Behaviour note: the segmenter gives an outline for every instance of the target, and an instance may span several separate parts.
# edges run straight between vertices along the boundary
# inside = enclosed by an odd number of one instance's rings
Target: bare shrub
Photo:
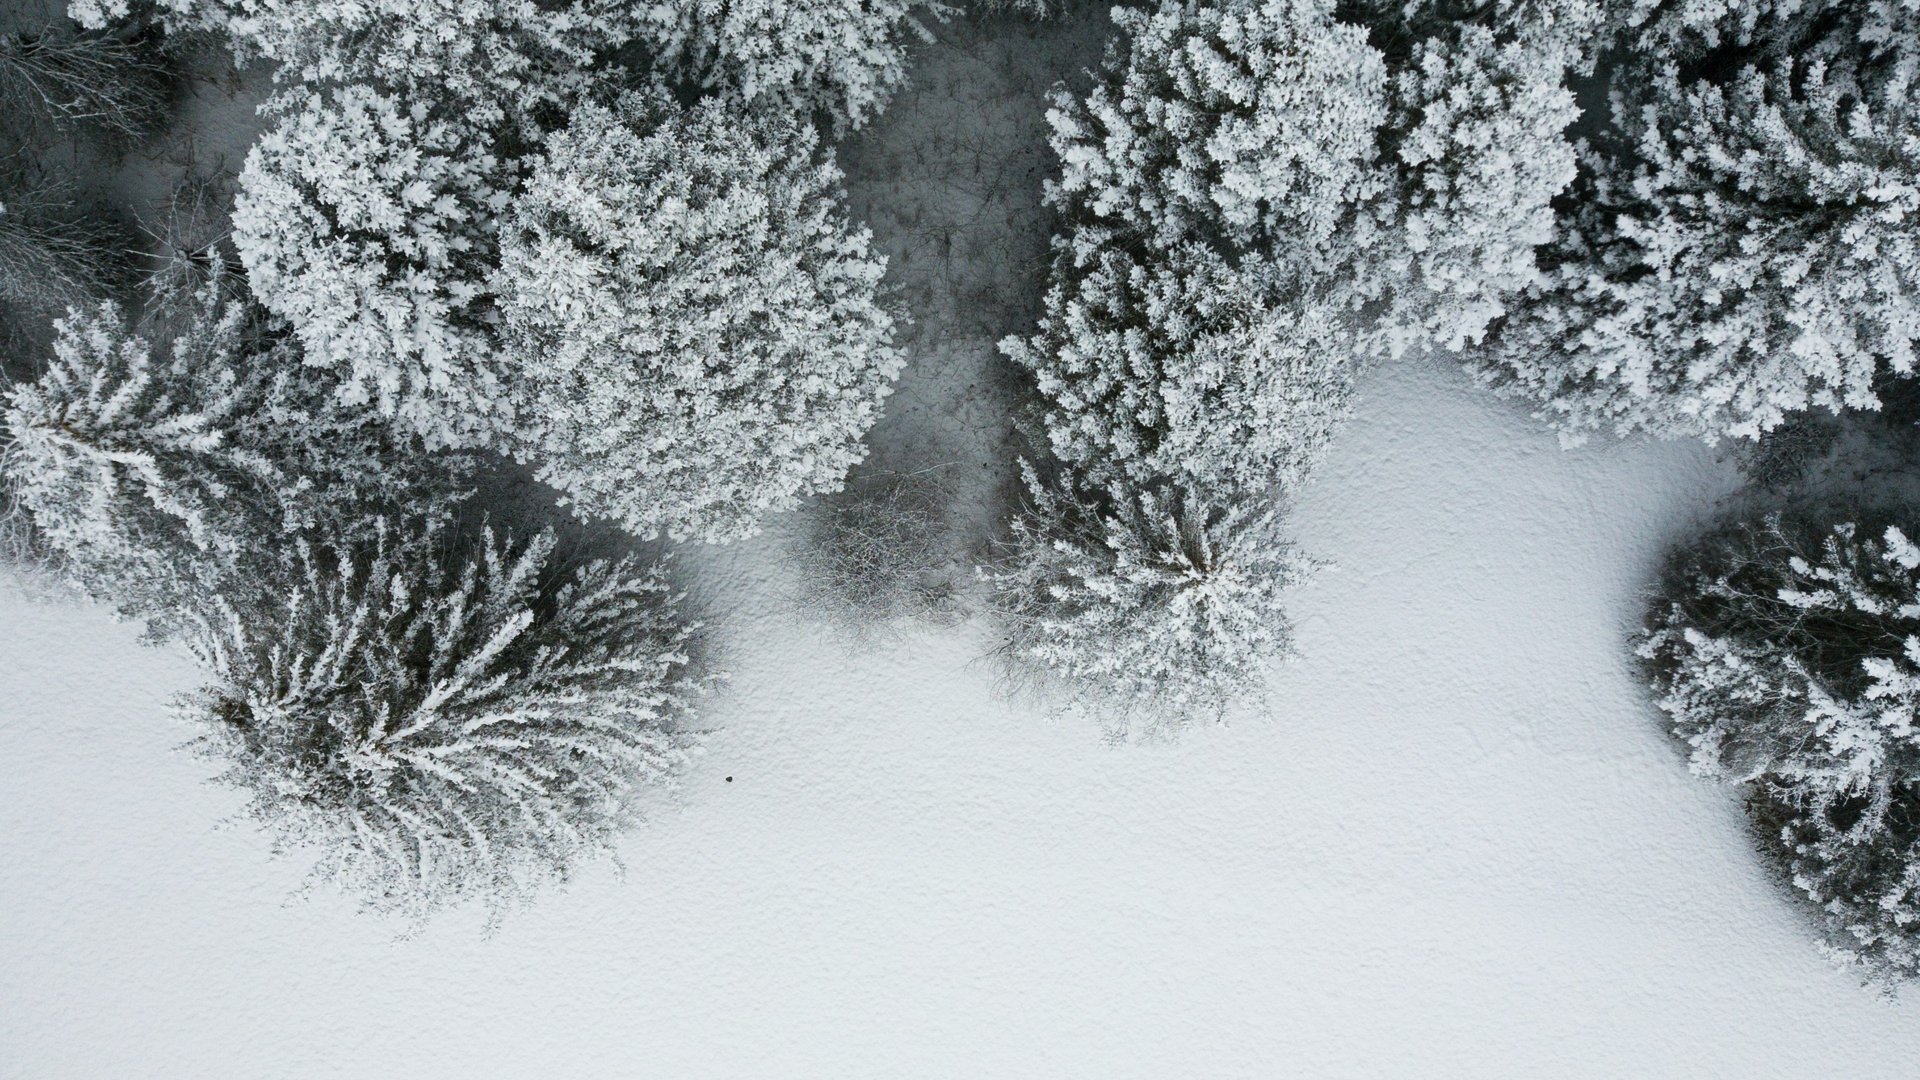
[[[26,170],[15,168],[0,176],[0,298],[25,313],[56,317],[70,307],[92,305],[107,296],[115,276],[109,231],[92,221],[64,186],[33,176]]]
[[[155,48],[138,28],[73,34],[51,29],[37,34],[0,34],[0,103],[28,114],[15,120],[42,117],[58,124],[90,126],[122,138],[135,139],[154,129],[164,117],[166,68]]]
[[[960,614],[959,562],[951,548],[947,506],[949,491],[931,469],[912,472],[872,472],[851,481],[846,489],[825,499],[795,560],[803,579],[796,600],[804,612],[834,621],[860,634],[884,629],[908,617],[944,621]]]
[[[141,227],[149,242],[149,262],[142,275],[147,297],[156,308],[171,309],[186,303],[189,307],[208,285],[217,284],[230,295],[244,289],[244,275],[231,243],[232,183],[225,175],[202,176],[190,173],[182,179],[165,203],[164,209],[155,224]]]

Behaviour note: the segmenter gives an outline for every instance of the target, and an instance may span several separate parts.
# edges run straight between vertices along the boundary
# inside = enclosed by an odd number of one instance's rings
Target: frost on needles
[[[605,852],[634,814],[636,793],[675,774],[689,742],[679,728],[699,682],[688,673],[687,634],[661,575],[626,560],[556,567],[551,532],[517,546],[489,530],[476,542],[453,545],[414,523],[381,523],[372,542],[355,545],[302,541],[282,550],[257,603],[218,602],[185,639],[215,681],[179,703],[178,711],[202,730],[199,749],[226,767],[220,779],[248,793],[247,815],[262,823],[282,848],[313,850],[316,875],[360,896],[368,906],[418,918],[450,903],[476,898],[498,909],[570,874],[583,858]]]
[[[1912,96],[1920,14],[1911,5],[1842,0],[1838,3],[1641,5],[1632,11],[1611,60],[1612,122],[1583,153],[1577,182],[1559,213],[1553,241],[1543,254],[1550,271],[1497,336],[1496,347],[1480,362],[1487,379],[1509,391],[1534,397],[1571,438],[1598,431],[1756,437],[1801,410],[1877,408],[1876,378],[1910,372],[1920,325],[1920,136]]]
[[[368,904],[417,916],[469,896],[507,904],[608,846],[640,789],[669,777],[688,744],[679,727],[700,678],[692,673],[687,626],[660,572],[628,561],[560,562],[551,532],[521,544],[453,525],[469,472],[463,457],[423,453],[367,412],[343,410],[323,371],[302,364],[297,343],[213,283],[169,319],[172,335],[156,341],[110,305],[59,322],[54,361],[40,378],[6,395],[4,474],[56,569],[77,587],[191,649],[215,680],[179,708],[205,732],[200,745],[227,765],[223,778],[251,794],[250,810],[285,846],[312,850],[322,876],[357,892]]]
[[[1745,786],[1761,841],[1816,911],[1835,955],[1882,979],[1920,975],[1920,552],[1911,521],[1774,517],[1724,528],[1676,554],[1665,575],[1638,650],[1675,735],[1688,746],[1696,774]]]

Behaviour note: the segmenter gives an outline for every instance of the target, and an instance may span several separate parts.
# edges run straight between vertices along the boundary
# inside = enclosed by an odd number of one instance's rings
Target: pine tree
[[[993,608],[1007,637],[1001,652],[1016,676],[1030,675],[1059,692],[1071,707],[1101,719],[1116,738],[1158,738],[1227,714],[1237,705],[1258,698],[1266,664],[1289,649],[1290,636],[1279,593],[1300,579],[1306,566],[1279,537],[1279,515],[1259,501],[1179,487],[1088,489],[1066,474],[1048,477],[1023,462],[1028,509],[1013,521],[1013,538],[1004,557],[987,570]]]
[[[893,321],[875,298],[884,263],[870,253],[868,232],[847,223],[836,168],[819,158],[811,130],[784,118],[741,118],[712,101],[684,111],[660,94],[627,95],[614,107],[582,106],[567,129],[553,134],[511,210],[494,287],[520,394],[522,453],[585,514],[610,518],[636,534],[724,540],[752,533],[760,513],[793,507],[801,496],[836,488],[864,451],[860,442],[902,360],[890,343]]]
[[[1360,362],[1369,355],[1476,343],[1516,294],[1540,279],[1534,250],[1552,236],[1552,202],[1574,173],[1566,129],[1575,113],[1565,74],[1588,59],[1581,37],[1599,15],[1579,0],[1520,0],[1467,7],[1425,3],[1340,6],[1326,0],[1165,0],[1154,10],[1115,9],[1119,34],[1084,101],[1056,89],[1048,119],[1062,172],[1047,194],[1064,219],[1039,332],[1001,348],[1034,376],[1037,419],[1062,480],[1057,492],[1029,479],[1036,510],[1016,524],[1016,555],[1002,577],[1002,612],[1016,629],[1011,652],[1121,702],[1169,696],[1176,714],[1205,713],[1252,684],[1258,656],[1279,646],[1277,589],[1299,571],[1279,542],[1276,514],[1254,509],[1304,480],[1347,412]],[[1172,580],[1210,582],[1198,608]],[[1238,577],[1195,569],[1223,551]],[[1169,649],[1156,633],[1193,644]],[[1139,567],[1174,567],[1156,578]]]
[[[307,0],[151,0],[159,22],[170,30],[212,32],[227,41],[241,64],[261,59],[274,64],[277,81],[309,87],[362,84],[464,115],[487,129],[568,108],[592,83],[598,56],[624,43],[632,34],[633,19],[626,0],[354,0],[350,4]],[[84,26],[101,27],[126,16],[137,5],[129,0],[70,0],[69,14]]]
[[[1163,248],[1198,240],[1232,251],[1263,250],[1316,266],[1331,257],[1333,247],[1369,245],[1373,222],[1366,210],[1386,188],[1387,177],[1377,164],[1377,131],[1386,120],[1387,68],[1361,28],[1338,24],[1328,0],[1166,0],[1155,11],[1115,8],[1116,38],[1095,85],[1084,101],[1056,88],[1048,115],[1063,172],[1047,196],[1097,246],[1108,233],[1139,236]]]
[[[1793,19],[1761,19],[1736,34],[1752,47],[1714,60],[1695,48],[1683,67],[1659,48],[1619,74],[1612,134],[1583,161],[1581,179],[1550,253],[1552,278],[1502,332],[1485,368],[1491,381],[1537,399],[1572,438],[1594,430],[1706,437],[1758,436],[1802,409],[1876,408],[1875,379],[1912,371],[1920,312],[1913,299],[1920,282],[1920,140],[1910,99],[1917,15],[1904,7],[1842,0]]]
[[[464,470],[459,459],[426,460],[396,442],[385,426],[335,407],[330,388],[301,366],[295,346],[269,332],[256,313],[226,300],[216,282],[200,292],[170,339],[156,344],[112,303],[73,312],[57,323],[52,361],[38,379],[15,386],[5,397],[5,447],[0,469],[41,542],[74,585],[129,617],[149,619],[156,636],[165,636],[193,599],[211,589],[246,588],[256,578],[251,560],[300,532],[349,532],[363,515],[405,507],[434,520],[448,514]]]
[[[1355,252],[1358,260],[1376,260],[1385,280],[1373,288],[1390,293],[1392,306],[1371,337],[1374,350],[1391,354],[1431,345],[1457,352],[1480,341],[1517,295],[1542,280],[1535,251],[1554,236],[1553,201],[1575,178],[1575,152],[1565,132],[1579,113],[1564,80],[1575,55],[1568,36],[1528,19],[1503,33],[1483,24],[1441,22],[1413,46],[1405,63],[1395,64],[1387,131],[1394,145],[1395,195],[1380,250]]]
[[[1275,485],[1289,487],[1303,479],[1326,447],[1352,400],[1353,356],[1341,313],[1308,303],[1269,311],[1270,268],[1251,257],[1234,266],[1205,247],[1191,243],[1143,260],[1116,246],[1098,252],[1090,266],[1076,267],[1063,243],[1039,331],[1029,340],[1010,339],[1001,345],[1009,357],[1033,372],[1048,449],[1057,459],[1087,476],[1146,486],[1170,479],[1205,489],[1217,485],[1253,492]]]
[[[1638,650],[1675,735],[1690,747],[1696,774],[1749,787],[1751,807],[1796,888],[1816,906],[1834,955],[1884,979],[1920,975],[1920,701],[1920,550],[1896,524],[1784,522],[1779,516],[1712,535],[1673,560]]]
[[[603,852],[634,817],[640,789],[671,778],[689,746],[681,724],[699,681],[689,673],[688,636],[660,573],[623,562],[592,561],[566,572],[553,565],[550,532],[518,547],[488,532],[481,543],[446,552],[443,538],[415,523],[395,522],[364,544],[300,540],[265,575],[273,587],[235,602],[223,596],[186,640],[213,676],[213,684],[180,702],[179,712],[202,729],[201,750],[227,767],[220,779],[248,793],[247,813],[270,831],[280,849],[314,852],[314,876],[357,894],[369,908],[418,919],[450,904],[476,899],[499,911]]]

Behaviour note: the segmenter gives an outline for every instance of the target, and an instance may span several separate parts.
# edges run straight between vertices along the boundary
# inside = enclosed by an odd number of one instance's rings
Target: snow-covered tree
[[[1614,20],[1624,39],[1641,52],[1680,59],[1697,59],[1707,53],[1723,49],[1737,49],[1750,53],[1755,47],[1764,48],[1792,35],[1795,26],[1821,17],[1834,6],[1822,0],[1630,0],[1615,6]],[[1898,8],[1900,0],[1883,7]]]
[[[1381,262],[1393,307],[1376,335],[1376,346],[1392,354],[1427,343],[1457,351],[1482,339],[1491,323],[1507,312],[1509,300],[1542,278],[1534,253],[1554,236],[1553,201],[1575,177],[1575,153],[1565,131],[1579,113],[1565,82],[1570,53],[1543,45],[1544,32],[1511,34],[1506,40],[1484,25],[1443,24],[1413,47],[1409,60],[1394,70],[1388,128],[1396,145],[1397,192],[1390,218],[1391,241],[1354,252],[1355,260]]]
[[[269,589],[243,603],[218,602],[187,640],[214,678],[213,684],[180,702],[180,712],[203,729],[203,751],[227,766],[221,779],[249,794],[247,813],[268,828],[280,848],[317,854],[315,877],[359,895],[368,907],[418,919],[448,904],[476,899],[498,910],[605,850],[634,815],[636,793],[673,775],[689,746],[680,724],[701,681],[689,672],[688,629],[674,617],[675,598],[657,570],[596,560],[566,571],[553,564],[551,533],[517,547],[495,537],[447,552],[432,531],[398,522],[359,545],[303,541],[279,550]]]
[[[1490,380],[1536,398],[1571,436],[1594,430],[1716,437],[1758,435],[1805,408],[1874,408],[1876,377],[1912,371],[1920,311],[1920,114],[1911,103],[1920,14],[1905,6],[1845,0],[1822,7],[1823,18],[1762,22],[1768,38],[1740,56],[1754,62],[1700,65],[1701,77],[1657,56],[1617,74],[1613,135],[1589,155],[1549,256],[1552,279],[1509,321],[1486,365]]]
[[[634,94],[610,108],[586,104],[548,142],[511,210],[494,285],[520,402],[522,453],[584,513],[610,518],[638,534],[723,540],[749,534],[760,513],[793,507],[803,495],[836,488],[864,451],[860,441],[902,360],[890,343],[893,321],[875,298],[884,263],[870,253],[867,231],[848,224],[835,166],[819,157],[811,129],[784,117],[742,118],[714,101],[683,110],[660,94]]]
[[[658,65],[706,88],[722,92],[745,112],[792,111],[804,119],[823,116],[837,134],[859,127],[878,113],[906,78],[906,52],[917,41],[932,40],[920,16],[945,18],[951,9],[935,0],[665,0],[637,6],[642,38],[648,42]]]
[[[1039,331],[1029,340],[1009,339],[1001,345],[1010,358],[1032,371],[1041,400],[1040,417],[1053,455],[1082,474],[1142,485],[1172,479],[1202,488],[1222,484],[1249,491],[1303,480],[1349,409],[1355,355],[1339,314],[1309,303],[1269,310],[1267,266],[1255,259],[1233,266],[1204,246],[1189,244],[1146,262],[1118,247],[1104,249],[1089,267],[1074,267],[1063,245]]]
[[[977,15],[999,15],[1005,13],[1012,13],[1039,20],[1053,18],[1066,10],[1075,0],[970,0],[960,6],[970,13]]]
[[[1279,593],[1300,578],[1306,566],[1278,534],[1278,514],[1259,500],[1217,501],[1222,493],[1177,488],[1086,490],[1067,478],[1048,478],[1023,463],[1029,507],[1013,524],[1014,535],[1005,556],[987,570],[992,603],[1007,637],[1001,653],[1017,677],[1032,676],[1064,692],[1070,706],[1100,718],[1116,736],[1153,738],[1226,714],[1238,703],[1257,699],[1266,664],[1289,648],[1290,634]]]
[[[1430,343],[1457,349],[1481,337],[1512,295],[1536,281],[1535,248],[1553,237],[1552,200],[1574,176],[1574,154],[1564,131],[1578,113],[1564,79],[1582,34],[1598,19],[1591,7],[1575,2],[1493,5],[1453,13],[1448,5],[1420,3],[1339,12],[1371,23],[1344,23],[1324,0],[1165,0],[1156,11],[1115,10],[1122,38],[1111,47],[1102,76],[1083,102],[1057,89],[1049,115],[1063,174],[1048,194],[1074,227],[1072,243],[1082,263],[1107,244],[1209,244],[1227,258],[1257,253],[1279,274],[1271,287],[1277,303],[1362,307],[1384,297],[1392,302],[1361,343],[1391,354]]]
[[[1774,847],[1797,889],[1816,905],[1834,954],[1886,979],[1920,975],[1920,551],[1901,527],[1887,524],[1785,522],[1776,517],[1711,536],[1674,559],[1638,649],[1676,736],[1689,745],[1696,774],[1749,786],[1760,823],[1774,832]]]
[[[301,366],[292,343],[274,339],[248,310],[223,300],[218,285],[210,285],[174,337],[155,343],[112,303],[73,312],[57,323],[52,360],[40,377],[7,392],[1,470],[43,545],[77,587],[132,617],[152,619],[156,635],[165,636],[185,605],[211,589],[250,587],[252,560],[301,531],[344,535],[366,513],[404,507],[431,519],[445,515],[462,474],[458,460],[428,462],[394,442],[384,425],[334,407],[329,390]]]
[[[511,168],[494,157],[490,138],[464,115],[353,85],[309,94],[262,135],[247,157],[233,214],[234,240],[253,290],[267,308],[289,321],[304,347],[306,362],[338,371],[343,400],[400,420],[437,446],[471,442],[511,424],[493,354],[486,278],[492,267],[498,217],[510,196]]]
[[[347,2],[292,0],[70,0],[70,14],[85,26],[102,26],[134,9],[149,10],[169,29],[207,31],[223,36],[242,63],[261,58],[276,65],[276,79],[300,84],[368,84],[415,101],[433,101],[468,114],[475,124],[489,126],[571,104],[591,83],[597,55],[626,41],[633,23],[630,0],[354,0]]]
[[[1285,249],[1308,265],[1323,262],[1335,246],[1364,247],[1372,242],[1370,204],[1386,190],[1388,175],[1378,164],[1377,133],[1387,117],[1388,72],[1381,54],[1367,43],[1366,30],[1336,21],[1331,0],[1166,0],[1153,12],[1117,7],[1113,14],[1120,36],[1111,45],[1099,80],[1084,100],[1056,89],[1048,116],[1062,172],[1048,196],[1079,229],[1102,228],[1169,246],[1198,239],[1231,250]]]

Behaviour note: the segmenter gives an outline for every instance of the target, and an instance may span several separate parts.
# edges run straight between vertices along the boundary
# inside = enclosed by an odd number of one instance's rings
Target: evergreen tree
[[[1038,333],[1028,340],[1010,339],[1001,346],[1011,359],[1033,371],[1048,448],[1057,459],[1084,475],[1144,486],[1172,478],[1205,490],[1217,485],[1251,492],[1304,479],[1349,409],[1353,373],[1351,352],[1341,313],[1309,304],[1269,311],[1269,266],[1249,257],[1236,266],[1196,243],[1143,260],[1116,246],[1096,252],[1091,266],[1075,267],[1063,243]]]
[[[1117,34],[1094,86],[1084,101],[1056,88],[1048,115],[1062,172],[1047,194],[1075,228],[1075,242],[1102,243],[1107,235],[1136,236],[1163,248],[1195,240],[1227,251],[1260,250],[1323,265],[1335,247],[1369,245],[1373,221],[1364,211],[1385,190],[1387,178],[1377,163],[1377,132],[1386,119],[1387,68],[1361,28],[1339,24],[1327,0],[1165,0],[1155,11],[1115,8]]]
[[[149,10],[169,30],[212,32],[227,41],[240,63],[263,59],[275,65],[275,79],[305,86],[364,84],[412,101],[423,101],[464,115],[484,128],[569,106],[592,82],[597,56],[630,38],[633,24],[628,0],[355,0],[349,3],[281,0],[70,0],[70,15],[85,26],[101,27],[138,9]]]
[[[1039,332],[1001,348],[1034,375],[1039,423],[1073,500],[1028,485],[1038,510],[1016,525],[1019,567],[1001,581],[1014,626],[1048,628],[1012,648],[1055,672],[1138,700],[1155,684],[1203,713],[1252,683],[1258,654],[1279,641],[1262,628],[1295,564],[1254,552],[1278,541],[1276,517],[1252,508],[1304,480],[1346,413],[1361,358],[1431,345],[1460,349],[1480,338],[1514,295],[1540,278],[1534,249],[1553,235],[1551,203],[1574,171],[1565,129],[1575,114],[1565,75],[1586,56],[1576,39],[1598,16],[1576,0],[1454,7],[1428,3],[1337,9],[1331,0],[1164,0],[1155,11],[1115,9],[1120,35],[1084,101],[1057,89],[1049,115],[1062,172],[1047,194],[1065,221]],[[1188,591],[1139,584],[1138,567],[1172,565],[1182,580],[1206,580],[1198,542],[1246,570],[1206,593],[1227,612],[1194,631]],[[1098,634],[1112,634],[1124,671],[1099,661]],[[1165,650],[1136,623],[1198,644]],[[1196,665],[1191,677],[1147,661],[1148,654]],[[1105,566],[1127,544],[1146,554],[1126,556],[1126,576]],[[1066,511],[1091,492],[1100,510]],[[1059,585],[1048,573],[1106,584]]]
[[[1384,212],[1386,237],[1374,251],[1359,250],[1354,258],[1375,264],[1382,279],[1362,292],[1387,291],[1392,305],[1370,337],[1374,351],[1392,354],[1433,344],[1457,352],[1481,341],[1490,325],[1506,313],[1512,299],[1542,280],[1535,251],[1554,236],[1553,201],[1575,177],[1575,152],[1565,132],[1578,113],[1564,77],[1574,55],[1566,33],[1528,18],[1504,32],[1482,24],[1442,21],[1412,47],[1406,60],[1394,67],[1386,132],[1394,148],[1388,163],[1396,175],[1392,209]],[[1346,275],[1364,283],[1367,271]]]
[[[0,468],[43,545],[75,586],[132,618],[149,619],[157,636],[164,636],[192,603],[210,590],[251,588],[260,554],[302,532],[350,533],[364,515],[403,507],[434,520],[445,516],[457,494],[463,466],[457,458],[425,462],[369,417],[337,408],[330,388],[302,367],[294,345],[268,332],[255,313],[224,299],[217,282],[201,292],[172,338],[157,344],[110,303],[72,313],[57,323],[52,361],[38,379],[15,386],[5,397],[5,449]]]
[[[1920,974],[1920,704],[1920,550],[1897,525],[1849,521],[1828,525],[1774,518],[1717,533],[1675,557],[1638,649],[1675,735],[1689,746],[1696,774],[1750,786],[1750,804],[1796,888],[1816,906],[1835,955],[1887,980]]]
[[[1220,718],[1243,700],[1257,697],[1266,663],[1288,651],[1290,636],[1279,593],[1299,580],[1306,567],[1279,535],[1279,516],[1258,501],[1175,487],[1086,489],[1067,476],[1047,477],[1023,462],[1028,509],[1013,521],[1013,538],[1006,555],[987,571],[993,605],[1007,637],[1002,649],[1013,670],[1055,687],[1072,707],[1100,718],[1116,737],[1154,738],[1171,734],[1192,723]]]
[[[221,779],[249,794],[247,813],[268,828],[281,848],[315,852],[315,876],[359,895],[369,907],[419,919],[448,904],[476,898],[499,910],[545,882],[565,879],[583,858],[606,850],[633,815],[641,787],[668,779],[683,760],[689,738],[679,727],[698,682],[689,674],[688,635],[659,572],[596,560],[566,572],[552,565],[552,534],[517,547],[488,533],[479,545],[444,551],[441,538],[411,520],[379,527],[368,544],[305,540],[278,550],[266,590],[238,599],[222,595],[187,640],[215,679],[210,686],[180,702],[179,711],[202,729],[201,750],[227,767]]]
[[[1875,379],[1912,370],[1920,316],[1913,297],[1920,285],[1920,154],[1911,86],[1918,16],[1905,6],[1839,0],[1792,18],[1740,18],[1733,38],[1750,44],[1734,53],[1672,47],[1663,21],[1643,33],[1644,55],[1619,70],[1611,135],[1588,156],[1550,252],[1551,277],[1505,328],[1485,367],[1490,380],[1532,397],[1574,438],[1593,430],[1703,436],[1757,436],[1801,409],[1876,408]]]
[[[567,128],[550,137],[511,213],[494,287],[519,390],[523,454],[584,513],[609,518],[638,534],[724,540],[750,533],[762,512],[793,507],[803,495],[837,488],[864,451],[860,441],[902,360],[890,343],[893,321],[875,298],[884,263],[870,253],[868,232],[847,223],[836,168],[819,158],[811,130],[785,118],[741,118],[713,101],[684,111],[659,94],[625,96],[613,108],[583,105]]]

